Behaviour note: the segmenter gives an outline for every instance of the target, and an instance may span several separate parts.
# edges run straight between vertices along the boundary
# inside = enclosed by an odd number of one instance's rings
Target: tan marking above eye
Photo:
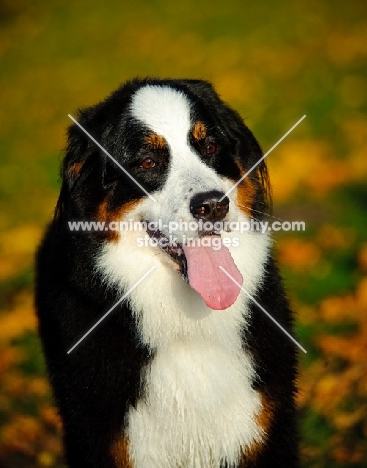
[[[195,123],[195,124],[192,131],[193,137],[198,141],[200,141],[204,139],[207,135],[207,130],[205,124],[202,122],[199,121]]]
[[[145,139],[145,143],[152,149],[156,150],[163,149],[167,146],[165,138],[155,133],[150,133]]]

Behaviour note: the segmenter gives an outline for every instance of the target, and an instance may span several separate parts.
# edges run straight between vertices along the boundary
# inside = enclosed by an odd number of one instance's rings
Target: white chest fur
[[[261,408],[260,396],[250,386],[253,373],[251,362],[243,352],[231,350],[206,340],[193,340],[181,341],[177,340],[158,352],[146,374],[146,394],[144,400],[139,401],[136,409],[131,409],[129,413],[128,435],[131,455],[137,468],[172,468],[176,467],[193,468],[204,468],[219,467],[224,460],[230,465],[238,462],[241,455],[241,447],[245,447],[262,438],[261,429],[257,425],[255,419]]]

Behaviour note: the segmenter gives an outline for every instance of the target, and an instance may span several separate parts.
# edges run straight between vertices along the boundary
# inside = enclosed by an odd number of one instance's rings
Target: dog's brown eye
[[[217,145],[214,143],[208,143],[206,146],[205,151],[206,155],[213,155],[217,150]]]
[[[142,167],[144,169],[150,169],[154,167],[155,167],[156,163],[152,158],[148,157],[149,158],[144,159],[141,164],[140,167]]]

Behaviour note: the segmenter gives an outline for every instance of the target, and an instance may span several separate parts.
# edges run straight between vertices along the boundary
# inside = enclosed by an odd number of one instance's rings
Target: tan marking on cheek
[[[256,190],[253,184],[247,176],[237,187],[237,192],[236,203],[239,209],[249,217],[253,216],[252,210],[252,206]]]
[[[127,438],[122,436],[122,437],[118,439],[112,444],[111,449],[111,453],[116,465],[116,468],[133,468],[133,464],[130,458],[129,451],[129,442]]]
[[[246,466],[248,462],[252,463],[256,461],[259,455],[260,455],[267,440],[267,436],[270,428],[274,413],[274,403],[267,397],[263,394],[261,394],[261,402],[262,406],[261,410],[257,416],[256,416],[255,420],[259,428],[261,428],[263,432],[263,436],[261,441],[255,442],[250,446],[245,448],[241,459],[241,466]]]
[[[151,148],[155,150],[157,150],[164,149],[166,146],[166,142],[165,138],[160,135],[153,133],[152,133],[145,138],[145,143]]]
[[[84,163],[80,162],[78,162],[73,164],[68,168],[67,173],[71,180],[74,181],[77,179],[80,173]]]
[[[205,124],[202,122],[198,122],[196,123],[195,124],[192,133],[194,137],[197,141],[203,140],[206,136],[207,134],[207,130]]]
[[[135,200],[128,202],[113,210],[110,210],[108,206],[109,202],[108,195],[99,206],[97,211],[97,215],[96,217],[98,222],[104,222],[106,228],[108,228],[111,222],[117,222],[124,221],[124,217],[139,204],[141,200]],[[117,242],[119,238],[119,230],[111,230],[107,229],[107,230],[102,231],[107,239],[113,242]]]

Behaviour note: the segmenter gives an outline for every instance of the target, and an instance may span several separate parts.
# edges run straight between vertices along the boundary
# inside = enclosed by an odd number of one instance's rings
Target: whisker
[[[241,204],[237,202],[237,205],[250,210],[254,212],[260,213],[269,217],[271,217],[278,220],[283,221],[281,218],[271,215],[265,212],[262,212],[258,210],[256,210],[248,206],[244,205]],[[256,219],[255,217],[254,219]]]

